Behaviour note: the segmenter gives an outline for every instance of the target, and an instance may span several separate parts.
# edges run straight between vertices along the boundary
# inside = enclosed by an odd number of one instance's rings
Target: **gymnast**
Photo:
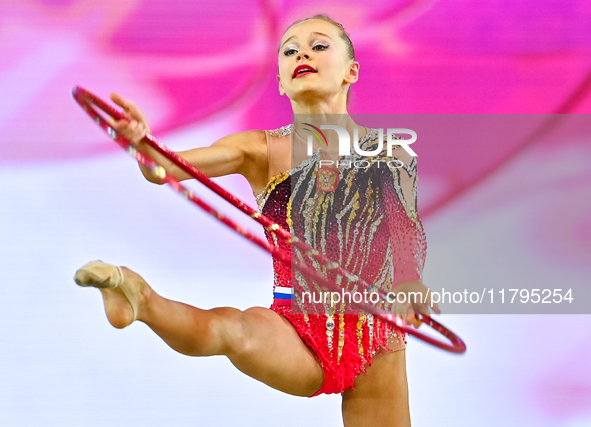
[[[331,306],[323,313],[294,313],[286,296],[292,295],[291,269],[273,258],[275,272],[274,299],[270,308],[254,307],[245,310],[223,307],[206,310],[162,297],[137,273],[125,267],[93,261],[80,268],[74,277],[77,285],[96,287],[101,291],[108,320],[115,328],[124,328],[137,320],[145,323],[173,349],[188,356],[224,355],[242,372],[284,393],[308,397],[339,392],[342,396],[342,418],[345,427],[410,426],[410,417],[405,352],[405,334],[389,323],[381,322],[370,313],[343,313]],[[354,224],[360,218],[374,230],[371,243],[355,245],[357,259],[369,259],[365,265],[344,264],[344,268],[359,268],[385,291],[426,293],[427,289],[421,281],[426,249],[426,237],[416,209],[416,160],[399,147],[393,153],[405,166],[393,170],[383,167],[377,172],[381,181],[373,184],[354,186],[352,191],[341,192],[344,198],[350,198],[349,211],[335,211],[344,224]],[[294,115],[338,116],[345,119],[339,123],[353,135],[357,127],[360,144],[367,149],[377,146],[377,130],[357,125],[347,112],[350,87],[360,76],[352,42],[342,25],[322,13],[293,23],[283,32],[278,51],[278,94],[289,97]],[[293,123],[274,130],[250,130],[225,136],[209,146],[176,153],[210,178],[240,173],[250,184],[261,212],[289,231],[290,215],[297,215],[289,197],[300,194],[303,175],[319,173],[312,162],[294,163],[295,147],[305,147],[301,122]],[[144,113],[134,103],[113,92],[110,99],[123,108],[127,120],[110,120],[111,127],[130,140],[139,151],[147,153],[179,180],[192,178],[141,140],[150,129]],[[421,325],[414,313],[440,312],[437,305],[409,303],[400,315],[407,324]],[[140,163],[140,168],[147,180],[158,185],[165,182]],[[291,245],[274,239],[271,231],[265,230],[266,239],[289,253]],[[324,199],[337,196],[313,188],[311,197]],[[346,245],[331,248],[333,256],[351,249]],[[369,215],[364,209],[373,199],[378,203]],[[316,205],[321,215],[335,215],[320,204]],[[348,184],[344,179],[337,183],[339,191]],[[371,257],[359,258],[365,250]],[[383,273],[391,270],[393,279]]]

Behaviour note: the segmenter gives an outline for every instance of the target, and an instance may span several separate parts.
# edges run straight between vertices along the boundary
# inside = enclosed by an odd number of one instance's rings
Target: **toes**
[[[119,269],[115,266],[99,261],[93,261],[88,263],[79,269],[74,276],[74,280],[79,286],[103,288],[112,288],[118,286],[122,280],[122,276]]]

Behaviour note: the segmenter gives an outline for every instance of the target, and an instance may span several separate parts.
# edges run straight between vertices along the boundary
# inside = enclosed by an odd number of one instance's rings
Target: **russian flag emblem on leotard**
[[[293,298],[293,287],[280,287],[276,286],[274,290],[274,305],[291,305],[291,301]]]

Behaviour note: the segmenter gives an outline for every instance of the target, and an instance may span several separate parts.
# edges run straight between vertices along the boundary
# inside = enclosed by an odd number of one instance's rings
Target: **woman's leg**
[[[278,390],[297,396],[308,396],[314,394],[323,385],[323,370],[313,353],[303,342],[293,327],[286,319],[269,309],[256,307],[243,311],[227,307],[205,310],[161,297],[137,273],[121,266],[126,289],[133,289],[138,296],[137,320],[144,322],[172,348],[180,353],[193,356],[225,355],[242,372]],[[97,286],[103,295],[107,317],[113,326],[121,328],[133,322],[134,312],[121,287],[105,288],[104,284],[109,274],[118,275],[116,267],[105,264],[107,268],[99,273],[104,276],[91,282],[83,274],[77,273],[76,280],[81,286]]]
[[[407,427],[411,425],[410,418],[407,377],[406,372],[405,349],[390,352],[382,351],[375,356],[372,365],[367,368],[367,375],[361,373],[356,379],[354,385],[355,391],[350,388],[343,393],[342,408],[344,427]]]

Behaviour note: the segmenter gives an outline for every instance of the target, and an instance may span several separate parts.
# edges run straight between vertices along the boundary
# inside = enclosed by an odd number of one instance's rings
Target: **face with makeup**
[[[346,107],[347,92],[350,85],[358,80],[359,63],[348,58],[347,43],[340,37],[340,29],[328,22],[318,19],[310,19],[294,25],[286,31],[282,38],[279,50],[278,63],[279,73],[277,77],[280,95],[286,95],[291,99],[292,103],[305,105],[324,103],[339,108]],[[307,65],[313,68],[314,72],[305,72],[301,74],[293,74],[300,65]]]

